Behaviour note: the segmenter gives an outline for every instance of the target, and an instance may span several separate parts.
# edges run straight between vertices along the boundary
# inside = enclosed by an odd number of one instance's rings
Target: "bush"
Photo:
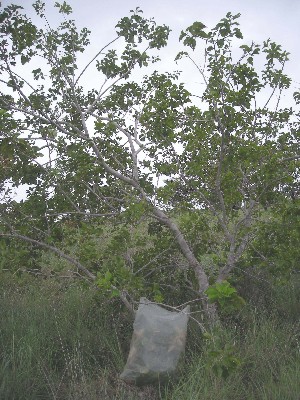
[[[258,399],[295,400],[299,398],[300,388],[300,342],[299,305],[300,287],[298,278],[287,286],[271,287],[271,301],[263,303],[258,297],[250,302],[234,315],[224,317],[220,327],[209,333],[202,333],[199,323],[190,319],[185,362],[182,368],[181,379],[164,387],[149,387],[137,388],[126,385],[118,378],[127,357],[132,331],[132,321],[118,299],[106,299],[106,294],[73,281],[41,279],[25,275],[20,276],[1,274],[0,383],[0,398],[4,400],[61,399],[80,399],[173,400],[216,399],[254,400]],[[193,318],[202,314],[192,314]]]

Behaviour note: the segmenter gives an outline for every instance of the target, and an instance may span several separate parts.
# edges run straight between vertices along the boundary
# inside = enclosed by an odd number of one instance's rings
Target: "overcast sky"
[[[260,44],[265,40],[270,38],[277,43],[282,45],[283,49],[290,53],[290,61],[286,66],[285,72],[293,79],[291,92],[300,88],[300,53],[299,49],[300,27],[300,0],[161,0],[70,0],[66,2],[73,7],[73,16],[79,27],[86,27],[92,31],[91,40],[91,47],[85,56],[84,62],[89,61],[101,47],[115,37],[115,26],[119,19],[129,14],[130,9],[141,8],[147,18],[154,17],[158,24],[167,24],[172,30],[168,47],[160,55],[163,60],[160,70],[171,71],[182,68],[186,73],[182,80],[188,83],[188,90],[192,87],[196,90],[200,80],[193,71],[191,65],[187,66],[184,62],[177,66],[173,62],[175,56],[181,49],[178,40],[180,32],[195,21],[201,21],[209,28],[214,27],[219,20],[225,16],[228,11],[234,14],[241,13],[240,28],[244,36],[244,42],[249,44],[253,41]],[[23,6],[26,14],[31,17],[35,16],[32,6],[33,0],[2,0],[2,8],[13,3]],[[46,14],[52,26],[59,22],[59,13],[53,6],[56,1],[44,0],[46,4]],[[92,73],[86,82],[90,86],[98,87],[94,81],[95,77]],[[283,99],[283,106],[291,106],[291,94]],[[41,21],[35,17],[34,21]]]
[[[300,0],[167,0],[70,0],[66,2],[71,5],[74,12],[73,17],[80,26],[85,26],[92,31],[92,43],[96,51],[114,37],[114,27],[119,19],[129,14],[129,9],[134,9],[138,6],[143,10],[146,17],[154,17],[159,24],[167,24],[172,30],[170,44],[167,54],[175,54],[178,46],[178,37],[180,32],[196,20],[201,21],[211,29],[229,10],[233,13],[241,13],[240,24],[246,42],[254,41],[260,43],[269,37],[274,41],[282,45],[284,49],[291,53],[290,62],[287,66],[286,72],[294,79],[296,86],[300,79],[299,73],[300,57],[299,45],[300,31]],[[32,6],[33,0],[2,0],[2,7],[12,3],[22,5],[28,15],[33,15]],[[54,21],[58,14],[53,8],[54,0],[45,0],[50,20]]]

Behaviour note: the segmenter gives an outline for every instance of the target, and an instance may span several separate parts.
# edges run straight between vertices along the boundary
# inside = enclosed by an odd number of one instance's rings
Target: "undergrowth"
[[[26,277],[19,278],[2,275],[1,279],[0,382],[0,398],[4,400],[54,400],[105,399],[202,400],[228,399],[243,400],[269,399],[276,400],[298,400],[300,392],[300,326],[299,286],[295,284],[277,289],[270,305],[257,307],[252,300],[235,317],[225,316],[222,322],[222,327],[204,336],[196,323],[190,322],[185,362],[178,380],[165,387],[150,387],[138,388],[127,385],[118,379],[127,357],[132,331],[132,322],[117,299],[108,299],[98,291],[81,285]]]

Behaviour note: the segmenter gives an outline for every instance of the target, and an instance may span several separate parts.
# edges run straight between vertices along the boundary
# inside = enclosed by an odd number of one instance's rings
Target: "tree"
[[[243,38],[238,22],[239,15],[228,14],[210,32],[202,22],[195,22],[181,33],[179,40],[188,51],[182,51],[175,57],[178,63],[183,56],[188,58],[205,84],[204,91],[195,95],[186,90],[178,72],[160,73],[156,71],[140,80],[134,78],[135,70],[160,61],[156,52],[166,46],[170,29],[143,17],[141,9],[132,10],[130,16],[122,18],[116,26],[116,37],[101,49],[81,71],[78,66],[80,55],[89,44],[88,29],[78,30],[73,20],[67,19],[73,10],[65,3],[55,5],[64,18],[56,29],[50,27],[45,17],[45,4],[39,0],[34,5],[37,15],[46,21],[45,27],[39,28],[14,5],[6,7],[0,17],[1,23],[1,151],[4,167],[1,177],[3,188],[9,177],[15,186],[23,183],[31,184],[25,200],[17,204],[6,197],[1,206],[1,236],[5,239],[20,239],[56,253],[70,262],[94,281],[99,267],[89,269],[73,255],[62,251],[53,232],[68,220],[78,224],[94,218],[104,221],[139,221],[142,217],[147,221],[148,231],[164,229],[173,235],[173,241],[197,279],[197,289],[207,315],[213,321],[216,317],[216,308],[208,300],[210,281],[227,288],[227,279],[257,234],[259,220],[264,211],[285,196],[285,189],[297,184],[299,163],[297,148],[299,125],[293,108],[280,108],[281,94],[289,88],[291,81],[283,72],[289,54],[269,39],[261,45],[253,43],[239,46],[240,55],[235,57],[234,45]],[[99,87],[86,92],[79,82],[93,64],[97,67]],[[131,308],[126,292],[114,286],[109,272],[102,280],[115,289],[127,306]],[[204,235],[214,237],[214,245],[208,238],[200,250],[193,243],[193,237]],[[197,62],[199,41],[205,44],[203,67]],[[32,80],[24,79],[17,68],[20,64],[31,71]],[[265,59],[261,73],[257,72],[256,60]],[[44,63],[41,68],[30,68],[40,57]],[[122,52],[112,48],[116,42],[123,46]],[[146,271],[140,264],[137,271]],[[261,94],[268,93],[266,102]]]

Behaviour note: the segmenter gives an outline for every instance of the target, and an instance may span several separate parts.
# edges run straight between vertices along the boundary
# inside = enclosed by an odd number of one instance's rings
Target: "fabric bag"
[[[180,359],[184,352],[186,340],[187,330],[188,314],[190,309],[189,305],[181,311],[169,311],[160,306],[153,304],[145,298],[141,298],[133,326],[134,330],[131,342],[129,355],[124,370],[120,376],[121,379],[128,383],[132,383],[137,385],[141,385],[158,382],[163,382],[176,375],[177,366]]]

